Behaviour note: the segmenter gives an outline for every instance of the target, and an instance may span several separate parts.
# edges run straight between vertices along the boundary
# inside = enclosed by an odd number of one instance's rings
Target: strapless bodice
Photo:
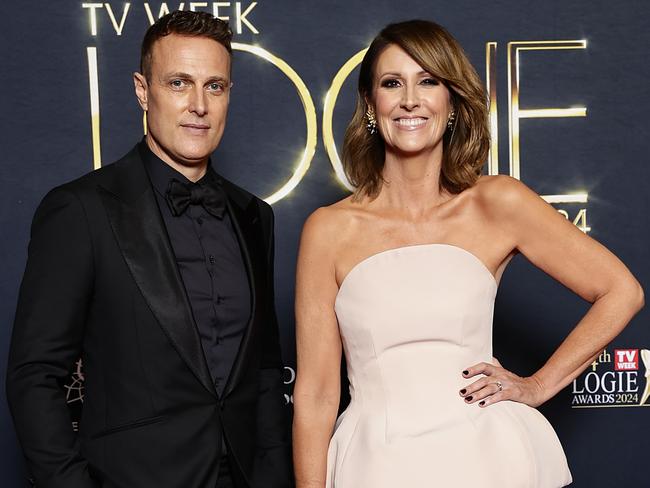
[[[498,285],[493,275],[480,259],[461,247],[436,243],[395,248],[370,256],[354,266],[342,282],[335,301],[335,310],[348,369],[351,403],[338,420],[328,454],[328,488],[415,486],[561,487],[570,477],[562,449],[551,426],[537,410],[515,402],[501,402],[486,408],[465,404],[458,391],[478,378],[466,380],[461,373],[467,367],[482,361],[492,361],[492,318]],[[518,464],[517,473],[496,471],[486,449],[511,464]],[[474,465],[462,483],[456,477],[468,455]],[[544,458],[554,469],[542,474],[540,464]],[[509,441],[498,444],[498,435]]]
[[[347,363],[353,401],[385,402],[389,409],[389,437],[394,430],[403,433],[429,431],[441,422],[465,421],[464,404],[458,393],[468,382],[461,375],[462,370],[478,362],[492,360],[492,316],[497,284],[492,274],[476,256],[459,247],[440,244],[427,244],[393,249],[373,255],[356,265],[342,282],[335,305]],[[445,417],[429,415],[433,408],[449,410]],[[430,377],[432,384],[428,392],[423,391],[423,381]]]

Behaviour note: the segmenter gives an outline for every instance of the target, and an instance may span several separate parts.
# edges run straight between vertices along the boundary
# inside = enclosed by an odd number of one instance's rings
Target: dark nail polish
[[[460,392],[463,396],[466,392],[466,389],[462,389],[461,391],[460,389]]]
[[[485,401],[480,401],[479,404],[480,406],[484,406],[485,405]]]
[[[472,396],[468,396],[464,399],[468,402],[471,401],[473,397]]]
[[[461,373],[464,375],[468,375],[469,373],[469,371],[467,370],[465,370]]]

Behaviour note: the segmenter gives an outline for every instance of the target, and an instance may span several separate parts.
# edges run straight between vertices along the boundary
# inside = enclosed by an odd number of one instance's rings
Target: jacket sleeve
[[[278,323],[275,310],[274,293],[274,221],[272,209],[265,203],[261,209],[265,230],[265,234],[268,238],[267,245],[267,262],[268,312],[260,373],[260,394],[258,402],[257,441],[253,488],[288,488],[294,486],[291,456],[290,411],[284,400],[283,363],[280,344]]]
[[[59,188],[52,191],[44,198],[36,212],[32,226],[27,265],[20,289],[8,361],[6,385],[8,399],[18,438],[26,458],[28,468],[38,488],[89,488],[99,486],[89,475],[87,461],[80,455],[77,435],[73,431],[63,385],[72,367],[81,354],[86,315],[93,292],[93,255],[87,220],[80,200],[72,192]]]

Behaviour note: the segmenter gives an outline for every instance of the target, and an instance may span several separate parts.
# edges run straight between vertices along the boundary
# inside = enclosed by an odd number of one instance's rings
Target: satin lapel
[[[230,196],[227,200],[227,205],[240,246],[249,281],[251,296],[251,315],[225,388],[224,397],[232,391],[240,379],[244,371],[248,359],[250,339],[258,322],[258,303],[260,296],[260,285],[263,281],[260,272],[265,263],[259,259],[265,255],[259,246],[263,239],[258,210],[254,200],[250,199],[244,209],[240,206],[242,202],[232,197],[232,189],[225,185],[226,193]]]
[[[189,303],[172,248],[147,175],[140,158],[136,155],[131,162],[123,160],[116,164],[126,163],[119,169],[120,173],[107,188],[98,188],[116,239],[132,275],[144,298],[161,327],[178,353],[207,390],[216,395]]]

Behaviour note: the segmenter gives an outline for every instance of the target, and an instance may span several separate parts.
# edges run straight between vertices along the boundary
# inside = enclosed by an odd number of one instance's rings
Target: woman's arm
[[[463,374],[467,378],[482,374],[487,375],[466,388],[461,394],[469,402],[485,406],[503,400],[513,400],[536,406],[546,401],[567,385],[594,360],[607,344],[618,335],[644,304],[643,290],[629,270],[617,257],[596,241],[583,233],[536,194],[519,181],[508,177],[496,177],[483,187],[482,197],[488,218],[498,229],[500,235],[512,241],[512,246],[522,253],[529,261],[586,300],[593,304],[588,311],[541,369],[530,377],[522,378],[496,365],[481,363],[468,368]]]
[[[326,464],[327,452],[338,410],[340,398],[340,380],[341,344],[338,325],[334,310],[334,304],[338,288],[335,276],[334,262],[337,232],[331,209],[318,209],[307,221],[303,229],[297,266],[296,303],[297,376],[293,395],[294,403],[293,438],[294,462],[297,488],[324,488],[326,479]]]

